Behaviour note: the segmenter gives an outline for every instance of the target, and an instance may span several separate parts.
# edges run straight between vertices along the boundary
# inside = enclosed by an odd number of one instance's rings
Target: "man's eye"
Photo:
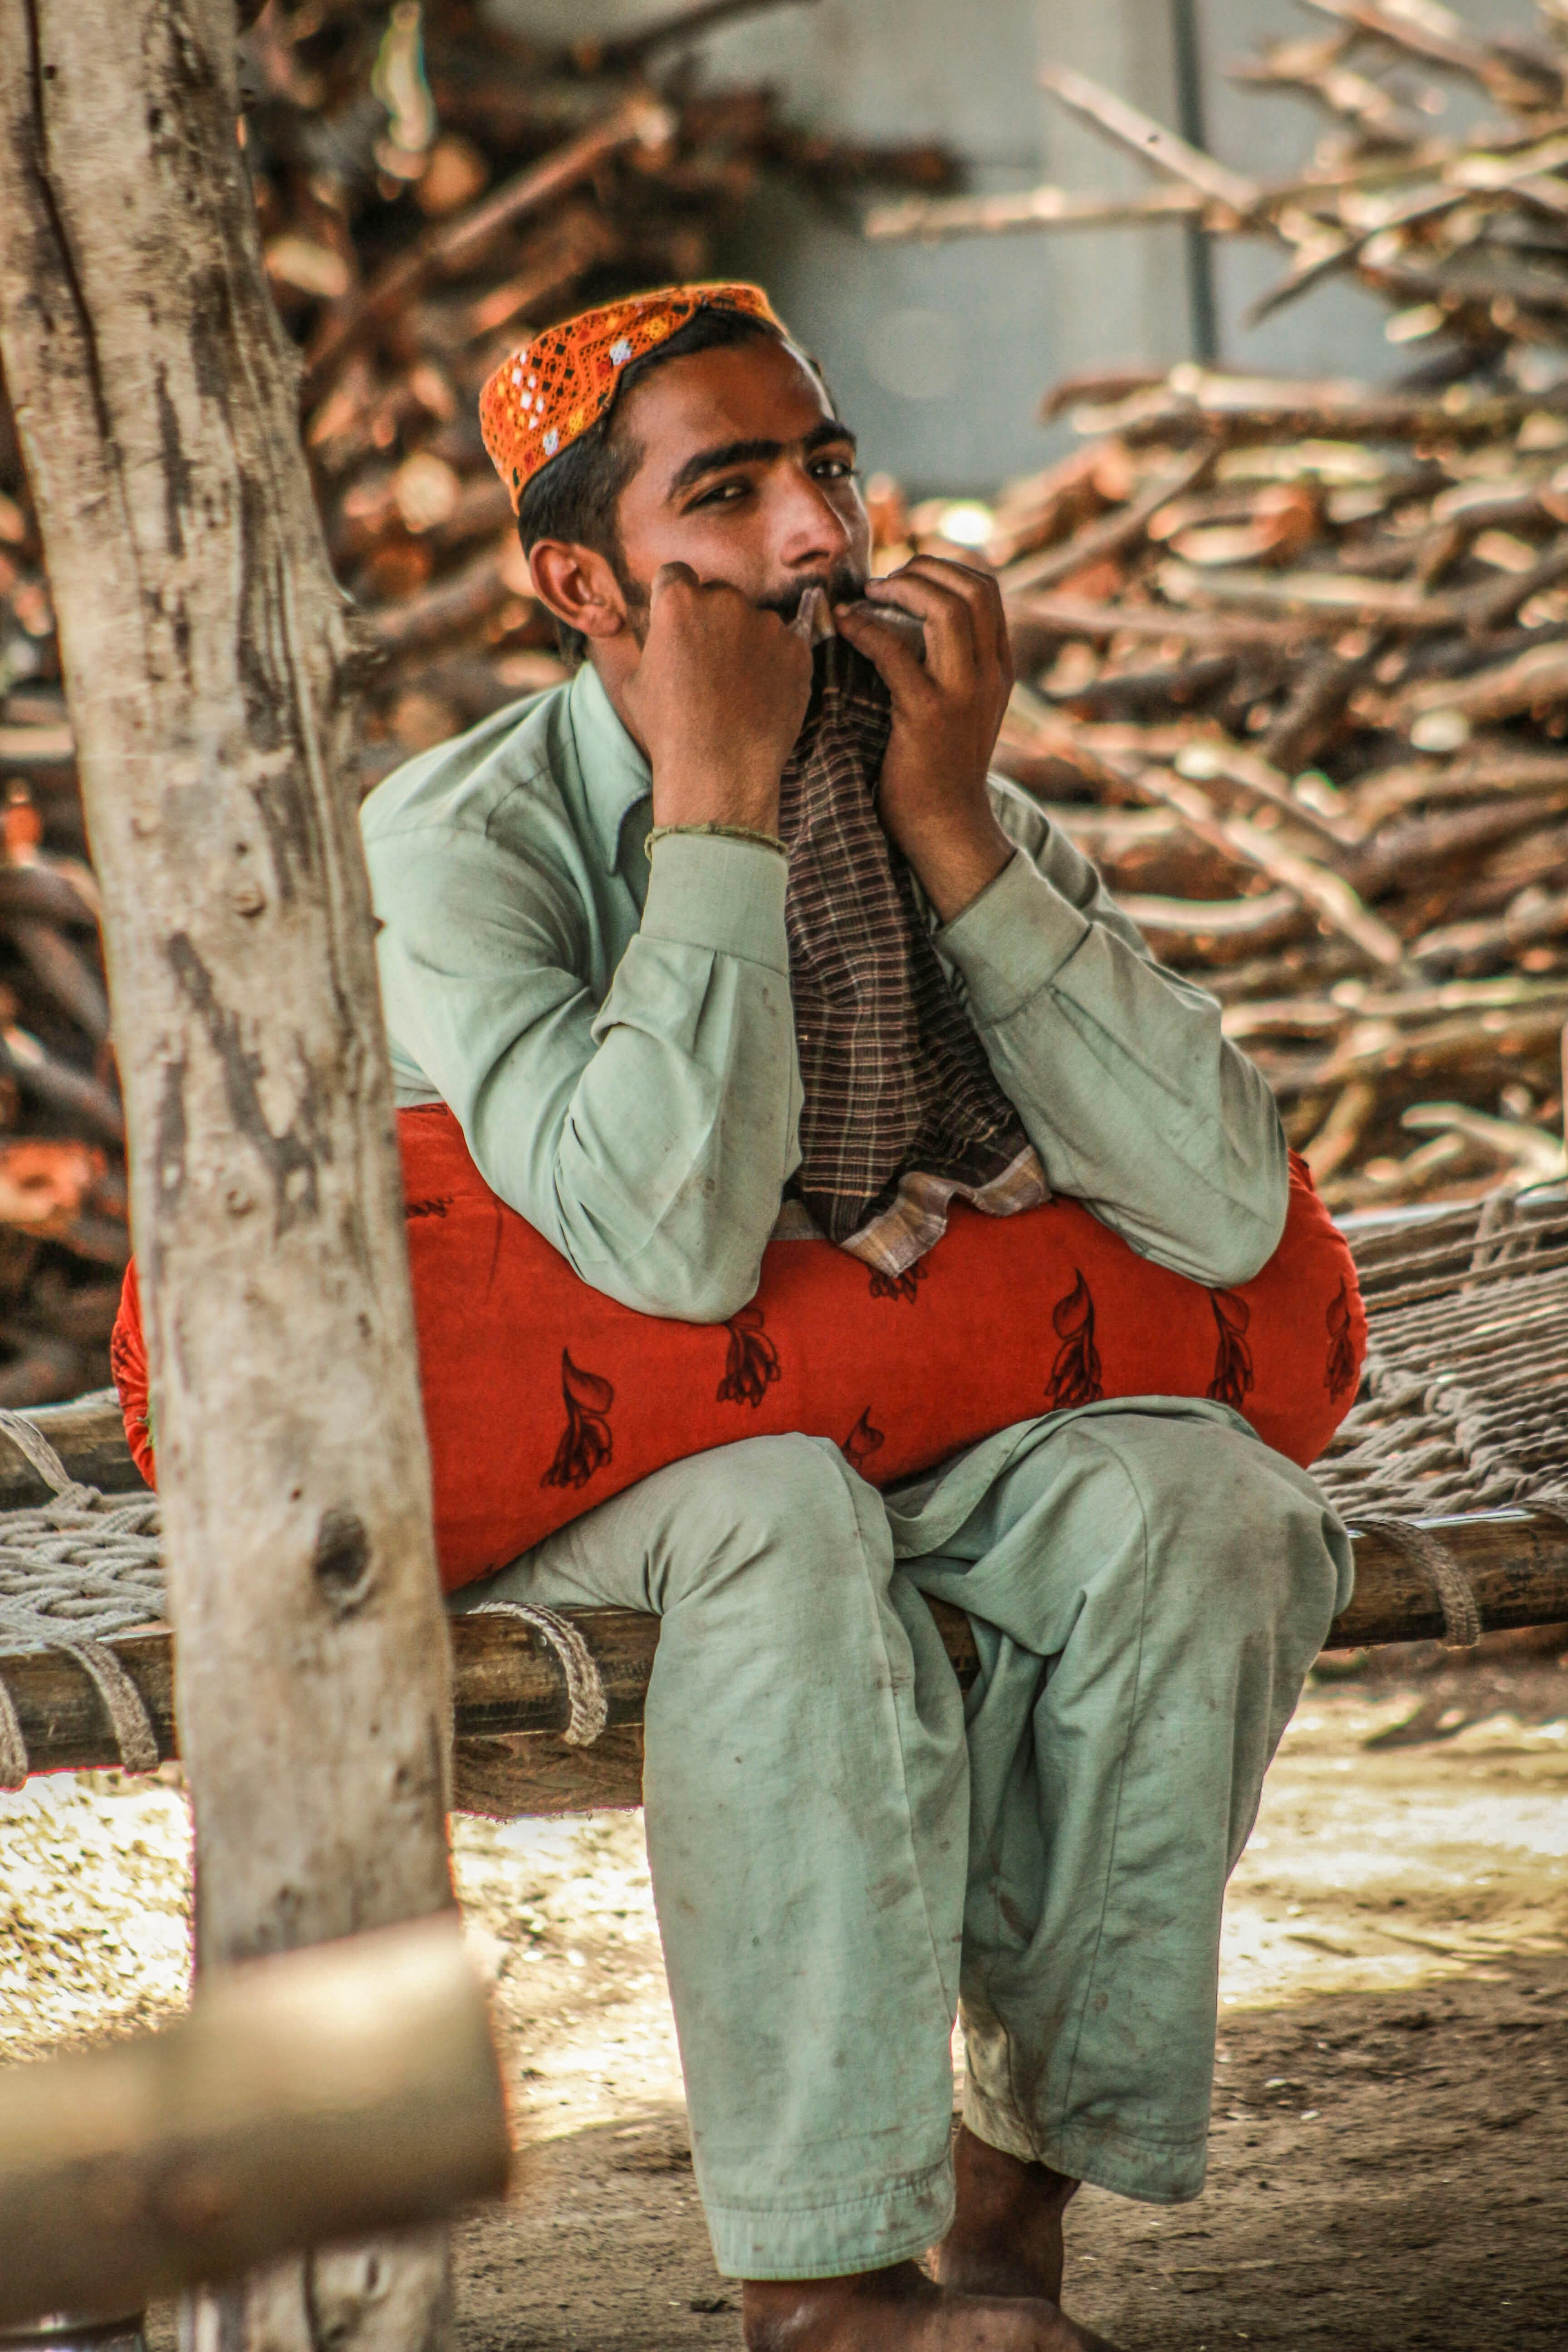
[[[852,461],[839,457],[827,457],[818,461],[812,470],[816,478],[829,480],[839,480],[850,478],[854,470]]]
[[[751,484],[743,478],[737,478],[718,485],[694,500],[691,510],[718,503],[732,503],[749,491]]]

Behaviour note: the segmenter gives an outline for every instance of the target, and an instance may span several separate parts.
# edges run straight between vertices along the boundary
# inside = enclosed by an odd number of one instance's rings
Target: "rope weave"
[[[75,1658],[100,1693],[125,1770],[149,1773],[159,1765],[158,1745],[145,1705],[122,1664],[103,1644],[105,1637],[161,1617],[163,1604],[159,1507],[155,1497],[111,1498],[73,1481],[58,1454],[34,1424],[18,1413],[0,1409],[0,1429],[54,1492],[50,1503],[0,1516],[0,1654],[58,1649]],[[27,1753],[14,1703],[0,1676],[0,1789],[18,1789],[27,1776]]]
[[[1444,1623],[1443,1646],[1458,1649],[1470,1648],[1479,1640],[1482,1629],[1478,1604],[1468,1576],[1447,1546],[1432,1529],[1398,1517],[1360,1514],[1355,1521],[1359,1531],[1381,1533],[1423,1574],[1438,1600]]]
[[[600,1671],[579,1629],[566,1618],[542,1605],[498,1600],[480,1602],[473,1612],[502,1614],[522,1622],[540,1633],[552,1650],[564,1674],[571,1719],[562,1738],[572,1746],[591,1746],[607,1726],[608,1703]]]
[[[103,1643],[106,1637],[160,1618],[164,1606],[158,1502],[153,1496],[117,1500],[73,1481],[58,1455],[37,1426],[16,1412],[0,1410],[0,1429],[54,1491],[52,1501],[38,1507],[0,1514],[0,1655],[55,1650],[73,1656],[92,1681],[105,1707],[125,1770],[143,1773],[156,1769],[159,1759],[155,1736],[144,1703],[122,1664]],[[590,1746],[605,1729],[609,1707],[601,1675],[581,1633],[567,1619],[542,1606],[491,1601],[480,1608],[526,1622],[544,1638],[563,1668],[571,1713],[564,1738],[574,1746]],[[0,1789],[18,1789],[26,1779],[28,1759],[16,1707],[0,1672]]]
[[[1568,1203],[1500,1194],[1437,1218],[1355,1239],[1372,1329],[1362,1394],[1313,1472],[1340,1512],[1363,1525],[1368,1514],[1407,1520],[1521,1506],[1568,1509]]]

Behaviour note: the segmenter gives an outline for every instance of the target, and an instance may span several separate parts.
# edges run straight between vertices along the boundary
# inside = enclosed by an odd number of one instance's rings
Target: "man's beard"
[[[803,602],[809,590],[821,589],[830,606],[860,599],[864,593],[866,575],[846,561],[824,573],[810,574],[793,583],[789,587],[752,599],[757,609],[773,612],[787,624],[796,620]],[[626,601],[627,624],[640,650],[646,642],[649,624],[650,598],[648,586],[617,570],[617,579]]]

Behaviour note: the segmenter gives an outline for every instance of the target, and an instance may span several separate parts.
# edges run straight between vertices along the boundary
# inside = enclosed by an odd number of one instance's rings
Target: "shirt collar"
[[[616,868],[622,828],[629,811],[651,794],[651,771],[617,715],[595,668],[584,660],[569,688],[571,717],[584,799],[608,870]]]

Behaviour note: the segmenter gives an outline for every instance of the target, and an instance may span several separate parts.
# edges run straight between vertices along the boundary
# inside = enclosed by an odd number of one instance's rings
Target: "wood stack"
[[[769,173],[827,194],[866,181],[940,191],[952,176],[939,151],[836,146],[793,131],[766,89],[700,88],[689,67],[692,36],[767,0],[713,0],[679,9],[626,40],[551,51],[495,29],[465,0],[273,0],[245,35],[243,143],[269,278],[282,320],[301,352],[301,425],[335,568],[364,615],[361,784],[561,674],[551,624],[531,598],[507,499],[479,442],[475,397],[487,373],[532,331],[585,303],[662,280],[714,274],[716,237]],[[88,859],[50,599],[14,422],[0,387],[0,1407],[24,1407],[100,1385],[128,1244],[121,1113]]]
[[[89,864],[59,675],[52,609],[8,412],[0,397],[0,1407],[27,1406],[100,1382],[127,1252],[122,1118],[109,1037],[109,1017],[97,932],[99,896]]]
[[[1047,401],[1087,445],[985,505],[936,500],[907,516],[894,485],[872,486],[882,561],[921,543],[989,561],[1006,589],[1022,673],[1001,755],[1099,863],[1163,955],[1217,992],[1336,1208],[1451,1197],[1563,1173],[1560,1044],[1568,992],[1568,4],[1542,0],[1538,39],[1487,42],[1426,0],[1309,0],[1334,22],[1325,38],[1277,45],[1245,78],[1304,94],[1330,117],[1329,137],[1289,184],[1261,186],[1065,70],[1046,75],[1054,95],[1160,173],[1147,194],[953,197],[942,152],[834,147],[791,131],[765,90],[700,88],[687,69],[691,35],[759,0],[706,0],[625,40],[552,52],[494,30],[467,3],[274,0],[247,35],[245,145],[271,287],[301,356],[301,422],[335,564],[365,618],[362,784],[562,673],[476,425],[477,387],[503,352],[586,299],[714,268],[714,236],[769,172],[827,191],[874,179],[910,191],[869,216],[873,236],[940,236],[1146,219],[1275,240],[1289,262],[1261,313],[1349,274],[1391,304],[1390,337],[1423,353],[1420,373],[1394,389],[1245,377],[1194,366],[1069,383]],[[0,1406],[35,1403],[100,1383],[127,1243],[120,1107],[52,611],[15,431],[0,396]],[[1412,68],[1481,97],[1489,119],[1445,139],[1436,99]]]
[[[1336,23],[1327,39],[1280,44],[1242,78],[1305,93],[1331,118],[1331,134],[1290,184],[1265,188],[1199,152],[1080,77],[1052,69],[1042,78],[1058,98],[1162,175],[1147,196],[1098,198],[1049,188],[1002,198],[902,201],[871,215],[873,235],[932,236],[1182,217],[1213,235],[1256,234],[1285,246],[1290,266],[1258,313],[1346,274],[1391,303],[1390,340],[1426,350],[1421,370],[1394,388],[1249,377],[1201,366],[1076,382],[1047,398],[1047,417],[1068,414],[1089,445],[984,506],[935,502],[904,521],[885,488],[882,533],[988,559],[1008,595],[1022,675],[1002,755],[1099,864],[1165,960],[1199,976],[1225,1003],[1226,1025],[1264,1067],[1331,1204],[1341,1210],[1447,1197],[1563,1175],[1561,1040],[1568,997],[1568,5],[1542,0],[1539,39],[1484,41],[1432,0],[1309,0]],[[1441,81],[1485,106],[1488,119],[1443,139]]]

